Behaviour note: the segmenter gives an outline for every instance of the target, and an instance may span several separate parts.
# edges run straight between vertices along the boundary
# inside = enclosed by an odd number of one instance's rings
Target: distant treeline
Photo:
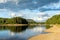
[[[30,24],[37,24],[37,22],[35,22],[35,21],[31,19],[27,19],[29,25]]]
[[[12,18],[0,18],[0,24],[28,24],[27,20],[23,18],[19,17],[14,17]]]
[[[27,19],[20,17],[14,17],[12,18],[0,18],[0,24],[44,24],[44,22],[37,22],[31,19]]]
[[[45,24],[45,22],[37,22],[31,19],[27,19],[28,23],[31,24]]]

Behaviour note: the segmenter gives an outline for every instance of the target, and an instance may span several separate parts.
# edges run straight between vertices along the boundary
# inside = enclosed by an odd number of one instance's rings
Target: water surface
[[[43,26],[37,26],[32,28],[28,28],[25,30],[21,32],[14,32],[8,29],[9,30],[4,29],[6,30],[0,30],[0,40],[28,40],[28,38],[29,38],[36,35],[44,33],[47,33],[43,31],[46,30],[45,26],[41,25]]]

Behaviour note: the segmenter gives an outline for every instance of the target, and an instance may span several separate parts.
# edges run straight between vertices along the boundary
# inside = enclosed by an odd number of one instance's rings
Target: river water
[[[29,38],[36,35],[45,33],[47,33],[43,31],[46,30],[45,26],[35,26],[37,27],[29,28],[28,28],[24,31],[16,33],[17,32],[13,32],[9,30],[0,30],[0,40],[28,40],[28,38]]]

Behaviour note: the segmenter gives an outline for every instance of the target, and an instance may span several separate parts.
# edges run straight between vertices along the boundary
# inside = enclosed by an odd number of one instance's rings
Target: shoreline
[[[43,34],[39,34],[32,36],[27,39],[29,40],[34,37],[36,37],[40,35],[45,35]]]
[[[0,26],[27,26],[29,24],[0,24]]]
[[[46,35],[44,34],[39,34],[32,36],[28,38],[28,40],[32,40],[32,38],[35,40],[34,37],[39,37],[37,36]],[[52,32],[47,32],[47,34],[51,33]],[[45,32],[45,31],[44,30],[44,32]]]
[[[60,40],[60,28],[59,28],[60,26],[59,25],[58,26],[57,25],[53,25],[54,26],[46,30],[45,30],[45,32],[51,32],[46,34],[41,34],[31,37],[28,40]],[[59,27],[58,26],[59,26]]]

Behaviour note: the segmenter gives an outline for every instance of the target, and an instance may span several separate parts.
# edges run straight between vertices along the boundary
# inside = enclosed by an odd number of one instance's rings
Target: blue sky
[[[38,22],[42,21],[45,21],[49,18],[53,16],[53,15],[60,14],[60,0],[0,0],[0,17],[9,18],[13,17],[18,16],[28,19],[32,19],[36,21],[40,21]]]

